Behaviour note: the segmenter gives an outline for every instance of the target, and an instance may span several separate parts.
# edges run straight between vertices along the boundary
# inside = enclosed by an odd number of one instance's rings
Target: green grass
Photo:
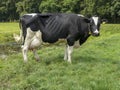
[[[41,61],[37,62],[34,60],[32,52],[29,52],[29,60],[27,64],[24,63],[23,60],[22,54],[20,53],[10,55],[5,58],[0,60],[0,90],[120,90],[120,24],[103,24],[101,28],[101,36],[99,37],[91,37],[80,47],[75,47],[72,57],[72,64],[68,64],[70,63],[64,61],[63,59],[64,53],[64,44],[52,45],[51,45],[47,47],[41,47],[38,51],[40,58],[41,56]],[[19,32],[17,31],[12,31],[15,32]]]
[[[0,23],[0,43],[10,42],[14,40],[13,37],[13,33],[19,33],[19,24],[17,23]]]

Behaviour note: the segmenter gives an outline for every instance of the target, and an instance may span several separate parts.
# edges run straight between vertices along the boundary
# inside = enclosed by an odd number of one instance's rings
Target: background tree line
[[[118,0],[0,0],[0,21],[13,21],[18,20],[20,16],[26,13],[61,13],[77,13],[82,14],[89,17],[89,16],[94,15],[99,15],[100,17],[108,19],[109,22],[112,23],[120,23],[120,1]]]

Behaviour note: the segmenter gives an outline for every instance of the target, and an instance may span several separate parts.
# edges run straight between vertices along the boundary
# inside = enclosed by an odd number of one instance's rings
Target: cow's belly
[[[69,35],[61,34],[57,36],[56,35],[54,36],[55,35],[47,36],[43,35],[42,38],[43,42],[51,43],[55,43],[56,42],[60,39],[67,39],[65,38]]]
[[[39,47],[41,44],[41,42],[36,38],[33,40],[32,41],[29,48],[32,49]]]

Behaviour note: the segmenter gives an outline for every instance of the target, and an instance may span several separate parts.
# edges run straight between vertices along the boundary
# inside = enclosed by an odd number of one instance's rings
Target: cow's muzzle
[[[98,30],[95,31],[91,34],[94,36],[99,36],[100,34]]]
[[[100,36],[100,33],[96,33],[98,34],[94,33],[91,35],[98,37],[96,36]]]

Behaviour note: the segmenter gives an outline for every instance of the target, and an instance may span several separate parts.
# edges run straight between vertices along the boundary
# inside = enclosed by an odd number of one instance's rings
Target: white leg
[[[27,62],[28,58],[27,60],[27,54],[31,41],[32,37],[33,39],[34,34],[29,27],[27,30],[27,33],[24,45],[22,49],[23,54],[24,62]]]
[[[39,61],[40,59],[38,54],[37,53],[36,49],[33,49],[33,51],[36,61]]]
[[[69,44],[67,49],[68,53],[68,62],[72,63],[71,62],[71,55],[73,51],[73,46],[69,46]]]
[[[27,58],[28,46],[24,45],[22,49],[23,56],[24,60],[24,62],[27,62],[28,59]]]
[[[32,48],[34,56],[37,62],[38,61],[40,60],[38,53],[37,55],[37,49],[35,48],[38,48],[42,43],[42,36],[40,31],[39,31],[37,32],[36,32],[35,36],[33,38],[29,47]]]
[[[64,56],[64,60],[67,60],[68,58],[67,46],[66,44]]]

